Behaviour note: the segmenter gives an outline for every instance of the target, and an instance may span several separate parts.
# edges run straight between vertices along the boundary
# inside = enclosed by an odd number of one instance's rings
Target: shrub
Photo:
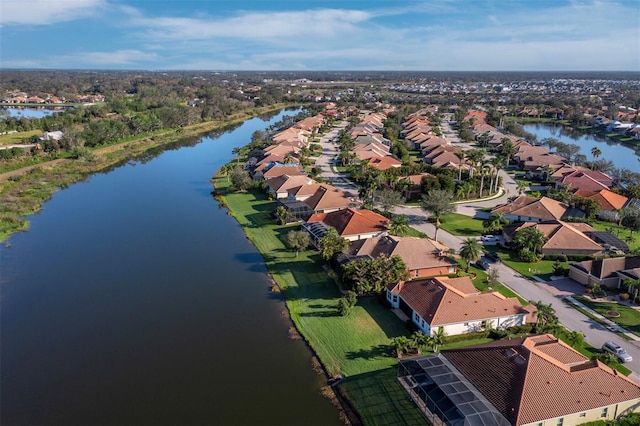
[[[352,308],[345,296],[339,300],[338,305],[338,313],[342,316],[347,316],[350,312]]]
[[[626,300],[625,301],[629,299],[630,297],[629,293],[623,292],[619,294],[619,298],[622,300]]]

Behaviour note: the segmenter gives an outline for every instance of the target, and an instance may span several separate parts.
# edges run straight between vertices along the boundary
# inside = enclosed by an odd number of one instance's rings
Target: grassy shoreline
[[[277,111],[293,105],[280,104],[262,108],[254,108],[234,114],[224,121],[208,121],[177,129],[164,129],[153,134],[117,142],[91,150],[93,160],[74,160],[67,158],[42,159],[36,162],[32,160],[9,167],[5,164],[1,169],[7,173],[0,174],[0,242],[3,242],[16,232],[28,231],[29,225],[27,216],[38,212],[42,208],[42,204],[47,201],[60,189],[87,178],[93,174],[103,172],[133,159],[156,154],[173,145],[187,144],[192,140],[214,131],[240,124],[250,118]]]
[[[261,191],[231,192],[226,177],[216,176],[212,181],[217,197],[242,227],[247,237],[262,255],[271,278],[284,297],[291,321],[321,365],[328,378],[343,375],[345,380],[334,388],[345,412],[356,411],[359,417],[348,416],[352,424],[427,424],[421,412],[408,399],[395,378],[397,361],[393,355],[390,344],[393,337],[409,334],[407,326],[391,311],[383,307],[375,297],[361,297],[349,315],[343,317],[338,314],[338,301],[342,295],[334,281],[328,275],[317,251],[307,250],[299,253],[298,257],[285,247],[282,239],[289,230],[299,228],[298,224],[281,226],[276,224],[270,215],[274,204]]]

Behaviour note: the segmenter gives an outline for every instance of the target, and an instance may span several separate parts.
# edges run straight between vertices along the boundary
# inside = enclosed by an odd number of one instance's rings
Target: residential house
[[[444,277],[412,280],[391,285],[387,288],[386,297],[392,307],[401,309],[421,331],[430,337],[441,327],[446,335],[456,335],[479,331],[489,326],[495,329],[502,329],[525,324],[531,311],[522,306],[518,298],[507,298],[496,292],[482,293],[476,289],[469,277],[448,278]]]
[[[307,175],[303,167],[299,165],[295,164],[279,164],[271,167],[267,170],[262,172],[254,172],[253,178],[257,180],[268,180],[277,177],[285,175],[291,176],[298,175]]]
[[[325,213],[316,213],[312,215],[302,224],[302,228],[311,235],[312,242],[315,246],[329,227],[334,227],[340,236],[351,241],[376,237],[377,236],[387,235],[390,222],[387,218],[372,211],[364,209],[358,210],[351,208]]]
[[[368,256],[374,259],[383,253],[389,257],[396,255],[400,256],[406,265],[411,277],[427,277],[438,276],[457,273],[458,262],[448,255],[448,248],[431,239],[412,237],[399,237],[386,235],[352,242],[348,249],[348,253],[354,256]]]
[[[267,183],[268,191],[269,195],[275,199],[281,199],[289,197],[288,189],[297,188],[301,186],[308,186],[315,185],[317,189],[319,183],[305,175],[297,175],[291,176],[287,175],[283,175],[268,180]]]
[[[563,220],[569,217],[582,218],[586,215],[580,210],[572,208],[565,204],[547,197],[538,198],[521,195],[510,203],[496,207],[491,210],[492,214],[502,213],[505,220],[520,222],[539,222],[553,220]]]
[[[360,204],[349,194],[341,190],[330,185],[320,184],[314,194],[303,200],[304,203],[310,206],[314,213],[328,213],[346,209],[349,208],[359,207]]]
[[[398,371],[398,380],[432,424],[447,425],[543,426],[575,426],[589,422],[613,420],[640,410],[640,386],[596,359],[592,361],[549,333],[533,336],[502,340],[454,349],[444,350],[437,354],[400,361]]]
[[[587,198],[595,200],[599,203],[601,210],[598,215],[599,218],[613,222],[617,222],[620,219],[619,210],[625,207],[629,200],[627,197],[613,192],[607,189],[604,189],[593,191],[578,189],[574,194],[575,196]]]
[[[594,229],[585,223],[569,223],[556,220],[534,223],[530,222],[524,223],[507,225],[503,227],[503,239],[508,243],[512,241],[518,231],[529,227],[533,227],[539,231],[547,238],[547,242],[541,247],[541,253],[545,255],[576,255],[595,256],[602,255],[604,251],[604,247],[590,238],[585,232],[588,231],[594,231]]]
[[[565,174],[561,178],[557,179],[555,184],[556,188],[563,186],[564,187],[571,191],[579,190],[596,192],[605,189],[609,189],[613,184],[613,178],[601,172],[593,170],[586,170],[576,170],[570,173]]]
[[[572,264],[569,269],[569,277],[582,284],[588,287],[595,284],[612,289],[618,289],[622,287],[622,281],[627,278],[636,279],[640,279],[640,256],[631,256],[629,257],[615,257],[584,261]]]

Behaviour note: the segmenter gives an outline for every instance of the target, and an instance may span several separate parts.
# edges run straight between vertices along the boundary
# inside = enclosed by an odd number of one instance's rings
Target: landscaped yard
[[[640,336],[640,312],[632,307],[614,302],[600,302],[584,296],[575,296],[575,299],[614,322],[620,326],[633,333]],[[620,316],[611,315],[610,312],[618,312]]]
[[[496,246],[485,246],[484,249],[488,252],[497,253],[502,261],[502,262],[522,275],[528,277],[537,276],[548,281],[553,274],[553,268],[556,262],[555,260],[543,260],[533,263],[521,261],[516,253],[507,249]],[[567,270],[571,262],[561,262],[561,265]]]

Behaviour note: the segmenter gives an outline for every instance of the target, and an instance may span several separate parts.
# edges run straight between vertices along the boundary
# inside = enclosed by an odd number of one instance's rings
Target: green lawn
[[[394,370],[397,360],[392,356],[391,339],[397,336],[410,334],[406,324],[400,320],[374,297],[361,297],[347,317],[340,316],[337,312],[338,300],[342,295],[333,281],[329,278],[317,251],[311,250],[301,252],[298,257],[285,248],[281,238],[291,229],[299,229],[299,225],[279,226],[269,217],[274,205],[261,192],[251,191],[244,193],[225,193],[226,177],[215,180],[217,193],[224,194],[224,202],[243,227],[247,235],[263,255],[270,273],[281,289],[292,319],[298,329],[314,350],[331,375],[344,374],[350,387],[348,394],[352,403],[365,403],[367,395],[372,394],[380,407],[389,407],[389,415],[400,419],[383,424],[412,424],[423,417],[415,406],[407,401],[406,395],[398,383],[392,380],[370,380],[379,373]],[[360,414],[365,424],[379,424],[379,418],[365,410]],[[398,407],[402,408],[402,413],[392,413]]]
[[[483,234],[484,230],[482,221],[471,217],[455,213],[445,215],[441,220],[441,228],[454,235],[459,236],[479,236]]]
[[[640,312],[629,306],[628,306],[614,302],[600,302],[584,296],[575,296],[575,299],[614,322],[620,326],[633,333],[640,336]],[[611,311],[617,311],[621,316],[615,317],[607,314]]]
[[[627,243],[632,251],[640,251],[640,235],[637,233],[633,234],[626,228],[615,223],[602,221],[594,221],[589,224],[598,231],[606,231],[611,233]],[[631,236],[633,239],[629,240],[628,238]]]
[[[309,250],[300,253],[298,257],[284,247],[283,238],[289,230],[300,228],[298,224],[280,226],[269,216],[275,205],[262,192],[254,191],[235,193],[228,191],[228,184],[225,177],[215,179],[216,192],[244,229],[248,237],[263,255],[268,269],[284,296],[293,322],[331,375],[343,374],[346,378],[338,387],[348,399],[366,425],[403,425],[428,424],[418,409],[409,399],[395,378],[397,362],[392,353],[391,342],[392,337],[411,334],[408,327],[389,310],[383,307],[376,297],[360,297],[357,304],[346,317],[337,314],[338,301],[342,295],[336,284],[327,274],[317,251]],[[471,220],[467,225],[460,225],[458,229],[468,229],[474,225],[479,231],[482,225],[480,221],[453,214],[448,223],[464,219]],[[475,285],[482,290],[487,288],[485,272],[473,267],[469,270],[476,274]],[[442,346],[444,348],[482,343],[490,339],[482,339],[478,341],[463,341]],[[493,288],[508,297],[516,296],[509,289],[500,285]],[[504,251],[501,256],[507,262],[512,262]],[[526,264],[517,264],[521,269]]]
[[[494,246],[484,246],[485,251],[490,252],[497,253],[501,259],[506,265],[515,270],[523,276],[528,277],[537,276],[548,281],[553,274],[553,267],[556,262],[551,260],[543,260],[533,263],[521,261],[516,253],[507,249]],[[561,263],[567,270],[571,262],[561,262]]]

